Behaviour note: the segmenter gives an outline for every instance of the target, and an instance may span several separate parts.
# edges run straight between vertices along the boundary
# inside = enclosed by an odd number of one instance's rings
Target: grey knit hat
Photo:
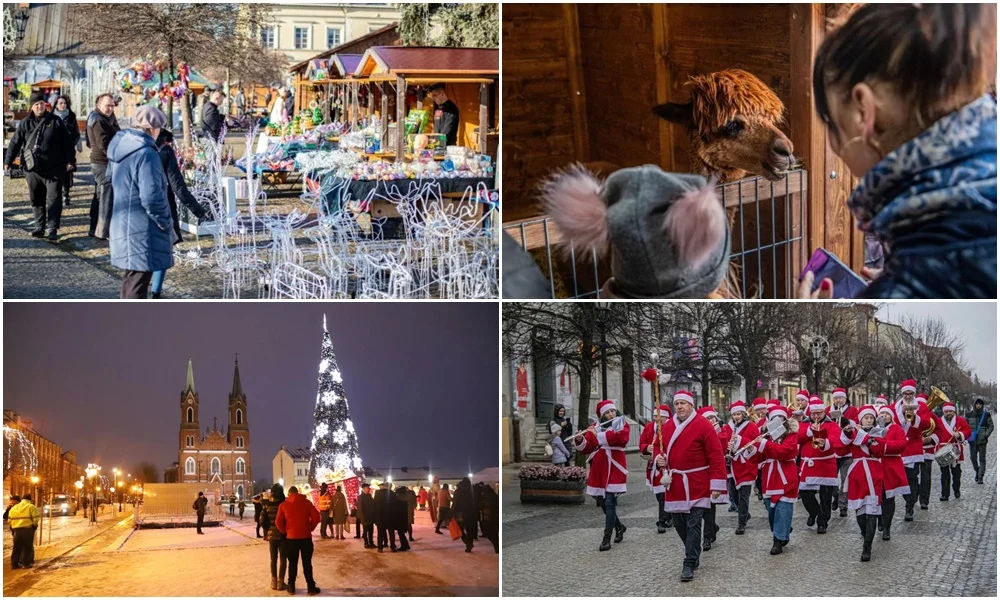
[[[548,214],[578,251],[593,249],[602,254],[610,247],[613,279],[610,292],[616,297],[638,299],[667,298],[704,298],[716,290],[725,277],[729,265],[730,234],[724,208],[714,191],[714,184],[697,175],[666,173],[653,164],[616,171],[602,184],[583,168],[576,167],[551,179],[544,185],[544,203]]]
[[[140,129],[152,129],[161,128],[165,126],[167,119],[166,115],[159,109],[149,105],[144,105],[137,108],[132,121],[134,127]]]

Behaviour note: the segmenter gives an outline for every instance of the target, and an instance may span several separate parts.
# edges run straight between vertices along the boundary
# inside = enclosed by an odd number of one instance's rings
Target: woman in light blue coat
[[[111,265],[124,270],[121,293],[121,299],[146,299],[153,272],[170,268],[173,264],[172,237],[174,233],[168,200],[166,179],[155,141],[166,121],[166,115],[152,106],[143,106],[136,110],[132,128],[118,132],[109,145],[107,154],[109,159],[108,176],[112,183],[114,192],[114,202],[110,231]]]
[[[560,436],[561,432],[561,427],[557,424],[553,423],[550,428],[552,439],[550,443],[553,451],[552,456],[552,461],[555,466],[567,466],[570,456],[569,452]]]

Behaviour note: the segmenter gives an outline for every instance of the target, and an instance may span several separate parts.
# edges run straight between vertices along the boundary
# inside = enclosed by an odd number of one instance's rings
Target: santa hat
[[[876,418],[877,414],[875,407],[870,405],[865,405],[859,410],[858,417],[858,423],[866,415],[870,415],[871,417]]]
[[[788,409],[782,406],[778,405],[774,405],[769,408],[768,413],[769,418],[776,416],[781,416],[787,420],[790,417]]]
[[[927,394],[921,392],[921,393],[916,394],[916,398],[918,402],[927,403],[928,398]]]
[[[873,402],[875,406],[880,406],[887,405],[888,401],[886,397],[882,394],[880,394],[877,399]]]
[[[823,403],[823,401],[819,396],[815,395],[811,395],[809,399],[810,404],[818,402],[819,403]]]
[[[768,406],[779,405],[780,405],[780,400],[776,398],[772,398],[767,401]]]
[[[915,380],[911,379],[907,379],[902,381],[900,385],[902,393],[908,392],[915,393],[916,391],[916,384]]]
[[[741,401],[737,401],[729,406],[729,411],[731,415],[735,413],[740,412],[747,413],[747,409],[745,403]]]
[[[950,402],[945,402],[942,407],[942,411],[949,411],[956,412],[956,407],[954,403]]]
[[[661,415],[665,415],[666,417],[670,417],[672,413],[670,408],[667,404],[662,404],[657,407]],[[655,416],[655,411],[654,414]]]
[[[600,417],[607,411],[611,409],[617,409],[613,401],[605,399],[597,403],[597,416]]]
[[[817,397],[813,397],[807,406],[807,408],[810,413],[816,411],[825,412],[826,408],[825,404]]]
[[[847,397],[846,389],[838,387],[833,390],[832,395],[833,398],[842,397],[846,399]]]
[[[761,397],[757,397],[759,398],[754,399],[752,403],[752,408],[755,410],[759,408],[766,408],[768,403],[767,399]]]
[[[808,401],[810,398],[809,392],[804,389],[799,391],[796,395],[796,400],[803,400]]]
[[[895,412],[892,406],[888,405],[878,406],[877,413],[880,414],[884,412],[888,413],[892,416],[895,416]]]
[[[678,401],[683,401],[688,403],[693,406],[693,397],[691,393],[686,390],[679,390],[674,394],[673,398],[674,404]]]
[[[706,418],[713,417],[718,418],[717,414],[713,407],[707,406],[698,409],[696,413]]]

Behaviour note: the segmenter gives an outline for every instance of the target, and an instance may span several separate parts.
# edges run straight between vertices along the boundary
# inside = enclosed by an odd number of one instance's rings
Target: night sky
[[[499,465],[498,388],[498,307],[496,303],[303,303],[217,302],[213,303],[4,303],[3,406],[31,419],[36,429],[66,450],[76,450],[78,462],[131,468],[144,459],[154,463],[160,473],[177,459],[181,393],[184,387],[188,357],[193,358],[195,385],[200,401],[199,421],[203,431],[217,416],[221,430],[228,422],[227,404],[233,377],[234,355],[238,353],[242,385],[246,396],[254,479],[271,478],[271,461],[281,445],[308,447],[312,432],[323,318],[325,312],[365,465],[377,468],[430,465],[462,473]]]

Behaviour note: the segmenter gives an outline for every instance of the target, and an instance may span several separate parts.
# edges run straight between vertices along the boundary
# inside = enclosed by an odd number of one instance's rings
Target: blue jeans
[[[605,531],[607,532],[612,530],[616,525],[620,525],[620,521],[618,519],[616,510],[617,502],[617,494],[613,493],[606,493],[604,497],[598,497],[598,505],[601,507],[605,514]]]
[[[764,501],[768,515],[768,521],[774,537],[780,540],[785,541],[789,540],[790,528],[791,530],[794,503],[778,501],[774,507],[767,497]]]
[[[157,271],[154,271],[152,276],[151,291],[153,293],[158,294],[162,292],[162,288],[165,275],[165,270],[161,270]]]

